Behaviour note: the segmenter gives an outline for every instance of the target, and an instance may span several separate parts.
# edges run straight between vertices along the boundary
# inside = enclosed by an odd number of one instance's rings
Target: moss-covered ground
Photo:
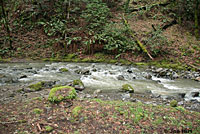
[[[11,103],[6,105],[0,105],[0,133],[2,134],[6,133],[9,134],[13,133],[20,134],[36,133],[34,134],[42,133],[46,133],[50,132],[54,134],[56,133],[63,134],[82,134],[91,133],[114,134],[120,133],[123,134],[156,133],[160,134],[167,133],[192,133],[196,134],[200,133],[200,113],[188,111],[181,107],[175,107],[165,106],[157,105],[159,106],[149,105],[143,104],[139,102],[135,103],[134,102],[112,101],[103,101],[99,99],[89,100],[82,100],[64,101],[58,104],[53,104],[48,101],[44,99],[42,100],[34,99],[34,100],[22,103],[20,102]],[[35,113],[35,109],[39,109],[40,112]]]

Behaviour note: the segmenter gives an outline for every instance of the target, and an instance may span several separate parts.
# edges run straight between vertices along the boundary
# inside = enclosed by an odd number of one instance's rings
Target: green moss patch
[[[70,71],[66,68],[62,68],[58,70],[61,72],[66,72]]]
[[[50,126],[45,126],[45,130],[46,132],[50,132],[54,129]]]
[[[27,86],[34,91],[38,91],[42,89],[44,85],[44,82],[38,82],[38,83]]]
[[[73,80],[73,86],[77,85],[81,86],[85,86],[84,85],[82,81],[78,79],[79,80]]]
[[[33,113],[37,114],[41,114],[43,111],[42,109],[36,108],[34,110],[33,108]]]
[[[80,113],[81,113],[83,108],[80,106],[76,106],[73,110],[72,108],[72,113],[73,117],[78,117]]]
[[[58,87],[52,88],[49,94],[48,100],[53,103],[58,103],[66,99],[75,99],[77,95],[75,88],[68,86],[60,86],[62,87]]]
[[[134,93],[134,89],[131,85],[127,84],[123,84],[125,85],[122,85],[122,91],[133,93]]]
[[[170,103],[170,106],[173,107],[177,107],[178,103],[176,100],[172,100]]]

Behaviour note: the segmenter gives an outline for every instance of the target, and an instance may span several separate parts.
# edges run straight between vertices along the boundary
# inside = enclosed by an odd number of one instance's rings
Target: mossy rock
[[[178,103],[176,100],[172,100],[170,103],[170,106],[173,107],[177,107]]]
[[[48,100],[53,103],[58,103],[66,99],[71,99],[71,100],[76,98],[77,94],[75,88],[74,88],[70,86],[60,86],[62,87],[58,87],[52,88],[49,94]]]
[[[125,85],[122,85],[122,91],[133,93],[134,93],[134,89],[131,85],[127,84],[123,84]]]
[[[76,106],[72,111],[73,118],[74,117],[78,117],[82,111],[83,108],[80,106]]]
[[[77,85],[84,86],[84,85],[82,81],[78,79],[79,80],[73,80],[73,86]]]
[[[62,68],[58,70],[61,72],[66,72],[70,71],[66,68]]]
[[[72,86],[77,90],[81,91],[85,89],[84,85],[82,81],[78,79],[79,80],[73,80]]]
[[[43,82],[39,82],[35,84],[33,84],[28,86],[31,90],[36,91],[38,91],[42,89],[45,83]]]

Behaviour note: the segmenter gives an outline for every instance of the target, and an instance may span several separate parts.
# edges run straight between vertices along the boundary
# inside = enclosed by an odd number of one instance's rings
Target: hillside
[[[24,2],[19,0],[17,1],[4,2],[4,7],[8,14],[7,18],[10,35],[8,35],[6,28],[7,26],[1,20],[1,29],[0,36],[1,48],[0,54],[2,58],[25,58],[32,59],[55,58],[63,58],[69,53],[74,53],[80,57],[90,57],[96,53],[103,53],[117,59],[126,59],[133,62],[150,61],[166,61],[170,63],[183,63],[191,67],[199,68],[200,62],[200,43],[195,37],[194,21],[191,18],[191,13],[184,14],[180,17],[180,12],[185,12],[178,10],[182,3],[176,3],[176,1],[168,1],[162,0],[158,1],[148,0],[142,1],[136,0],[120,1],[122,0],[106,1],[102,2],[98,0],[90,1],[85,0],[81,1],[79,0],[71,2],[56,2],[52,3],[52,1]],[[153,58],[151,60],[138,44],[136,40],[139,40],[144,47]],[[124,25],[124,19],[126,19],[128,25]],[[130,31],[134,34],[135,38],[130,35]],[[187,14],[187,18],[183,15]],[[12,44],[10,48],[10,40]]]

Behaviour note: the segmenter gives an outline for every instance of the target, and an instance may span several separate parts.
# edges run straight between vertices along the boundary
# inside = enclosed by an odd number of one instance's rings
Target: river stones
[[[200,82],[200,77],[196,77],[198,78],[195,78],[195,82],[196,81]]]
[[[122,85],[122,91],[132,93],[134,93],[134,89],[131,85],[127,84],[123,84],[125,85]]]
[[[194,97],[199,97],[199,92],[191,92],[189,96]]]
[[[74,71],[75,73],[85,75],[91,75],[91,74],[90,70],[86,69],[84,70],[78,69]]]
[[[10,75],[8,75],[0,74],[0,83],[9,83],[10,84],[19,82],[18,81],[18,79],[17,78]]]
[[[185,97],[186,93],[178,93],[178,95],[181,99]]]
[[[19,79],[27,78],[27,75],[21,75],[20,74]]]
[[[121,80],[125,80],[124,76],[122,75],[120,75],[116,77],[118,78],[116,79]]]
[[[152,76],[149,74],[145,74],[144,78],[145,77],[147,79],[152,79]]]

